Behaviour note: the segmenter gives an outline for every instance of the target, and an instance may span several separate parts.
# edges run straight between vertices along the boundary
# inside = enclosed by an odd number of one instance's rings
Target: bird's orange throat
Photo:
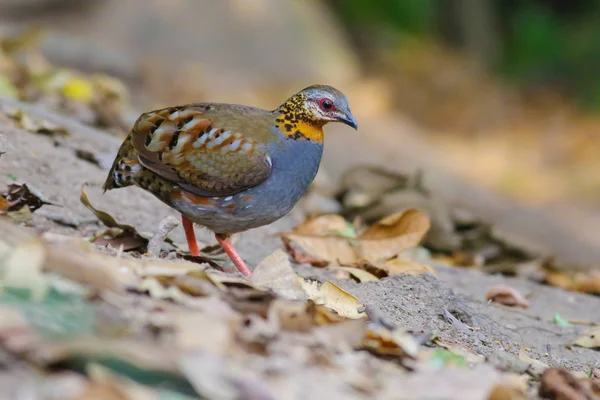
[[[324,138],[323,131],[323,127],[324,123],[316,120],[304,105],[305,95],[295,95],[283,104],[278,109],[279,114],[276,119],[276,127],[285,135],[289,138],[296,140],[309,140],[315,142],[322,142]]]
[[[323,130],[322,126],[312,124],[304,122],[300,122],[292,123],[285,121],[284,123],[279,125],[279,128],[288,138],[296,140],[309,140],[315,142],[323,142],[324,138]]]

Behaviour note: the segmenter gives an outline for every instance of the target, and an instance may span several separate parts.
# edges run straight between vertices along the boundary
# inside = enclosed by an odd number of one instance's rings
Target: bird
[[[103,186],[104,191],[131,186],[136,186],[147,191],[181,214],[189,251],[192,256],[200,255],[194,229],[194,223],[207,228],[214,233],[218,242],[240,272],[247,276],[251,275],[250,269],[231,243],[231,235],[269,224],[281,218],[291,210],[307,190],[317,174],[323,153],[324,139],[323,127],[330,122],[339,122],[358,130],[357,122],[350,110],[347,97],[334,87],[326,85],[312,85],[299,91],[273,110],[235,104],[203,102],[164,108],[144,113],[137,119],[120,147]]]

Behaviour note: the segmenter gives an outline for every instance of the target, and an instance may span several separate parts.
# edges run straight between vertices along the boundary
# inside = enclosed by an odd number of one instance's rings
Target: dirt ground
[[[383,361],[377,361],[380,378],[395,382],[387,386],[387,394],[404,393],[399,398],[479,399],[489,389],[500,370],[521,373],[527,369],[528,363],[518,358],[520,347],[527,347],[526,354],[551,366],[563,367],[573,371],[586,371],[591,367],[600,368],[600,352],[589,349],[565,346],[582,333],[586,326],[561,327],[552,323],[555,312],[571,320],[600,323],[600,297],[569,292],[521,279],[485,275],[476,271],[434,265],[439,277],[428,274],[416,276],[404,275],[373,282],[357,283],[350,280],[336,281],[340,286],[356,296],[362,303],[396,325],[416,331],[434,332],[444,341],[457,344],[485,358],[486,362],[466,370],[445,369],[437,372],[406,373],[397,368],[389,369]],[[93,204],[111,213],[120,222],[129,224],[144,232],[154,231],[166,216],[176,214],[150,195],[136,188],[117,190],[102,194],[100,187],[105,177],[106,169],[76,157],[76,150],[91,150],[105,165],[120,144],[118,139],[43,110],[28,106],[28,112],[61,124],[71,133],[65,137],[35,134],[15,128],[4,122],[0,123],[0,151],[5,152],[0,158],[1,185],[10,183],[10,176],[33,185],[60,207],[47,206],[35,213],[29,225],[41,232],[56,232],[75,235],[84,235],[97,228],[97,224],[84,225],[78,230],[57,223],[48,218],[49,214],[58,214],[83,220],[92,216],[80,202],[79,196],[82,185],[87,184],[87,191]],[[238,249],[252,267],[283,244],[272,234],[291,228],[304,218],[299,209],[270,226],[240,234],[237,240]],[[489,288],[500,283],[508,284],[527,296],[532,306],[524,311],[486,302],[485,295]],[[295,391],[310,390],[312,398],[368,398],[365,394],[349,394],[336,385],[336,380],[320,377],[308,390],[296,382]],[[323,277],[324,271],[306,265],[297,265],[297,272],[305,276]],[[184,242],[183,229],[177,228],[170,236],[177,242]],[[214,243],[210,235],[201,230],[199,241]],[[460,322],[452,321],[448,314],[454,315]],[[434,378],[440,385],[428,384]]]

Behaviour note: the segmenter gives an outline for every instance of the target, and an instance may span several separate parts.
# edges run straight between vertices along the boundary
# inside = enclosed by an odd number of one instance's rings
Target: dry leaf
[[[189,352],[198,352],[214,354],[227,354],[236,344],[235,332],[234,327],[242,322],[241,316],[233,311],[224,315],[218,315],[215,313],[201,313],[200,312],[177,312],[172,316],[171,321],[178,347],[184,351]],[[198,331],[199,327],[206,327],[200,335]]]
[[[293,270],[287,254],[283,250],[279,249],[260,262],[258,266],[254,269],[250,280],[257,288],[264,288],[272,290],[279,295],[285,298],[295,300],[306,300],[306,294],[302,288],[297,275]]]
[[[195,273],[186,275],[171,277],[157,277],[157,280],[160,281],[163,286],[174,285],[184,293],[194,297],[218,295],[220,289],[215,286],[208,278],[208,274],[199,274]]]
[[[115,372],[108,368],[94,363],[86,365],[85,371],[91,382],[85,387],[85,391],[78,398],[91,400],[100,399],[122,399],[157,400],[157,395],[154,390],[122,375]],[[117,393],[118,396],[109,397],[111,392]],[[108,393],[104,392],[108,389]]]
[[[291,240],[286,237],[282,237],[283,244],[285,249],[295,262],[300,264],[307,263],[315,267],[321,268],[325,267],[330,263],[327,261],[321,260],[314,257],[308,255],[300,250],[294,248],[291,244]]]
[[[156,299],[167,300],[172,300],[176,302],[183,302],[186,295],[176,286],[172,286],[164,287],[157,279],[151,278],[146,278],[138,285],[137,290],[141,292],[148,292],[149,296]]]
[[[476,353],[469,349],[459,342],[452,342],[436,337],[432,341],[438,346],[449,351],[451,353],[461,357],[468,363],[473,364],[480,363],[485,361],[485,357]]]
[[[347,266],[347,267],[365,271],[374,276],[380,279],[393,275],[404,274],[417,275],[426,273],[430,273],[437,277],[437,273],[434,268],[428,265],[419,263],[398,257],[379,264],[375,265],[366,260],[360,260]]]
[[[103,211],[96,209],[90,202],[82,185],[80,197],[80,200],[103,224],[109,228],[115,228],[121,231],[106,231],[94,241],[99,245],[103,245],[112,244],[116,249],[123,245],[124,250],[132,250],[136,249],[142,253],[145,253],[148,245],[148,239],[139,234],[133,226],[118,223],[111,215]]]
[[[2,196],[0,196],[0,213],[7,212],[11,205],[11,203]]]
[[[586,348],[600,349],[600,327],[595,327],[595,328],[588,330],[581,336],[575,340],[571,344]]]
[[[24,285],[38,285],[45,278],[36,270],[55,273],[74,281],[88,285],[95,289],[101,290],[122,291],[125,287],[134,285],[139,279],[133,274],[134,269],[133,260],[123,260],[108,255],[95,252],[93,247],[83,239],[60,235],[44,235],[42,240],[31,235],[25,230],[16,225],[0,221],[0,231],[7,233],[12,241],[7,242],[11,245],[4,251],[0,245],[0,264],[4,265],[6,273],[3,280],[14,281],[20,281]]]
[[[527,355],[524,347],[521,347],[518,356],[519,359],[529,364],[529,369],[533,374],[538,375],[542,374],[545,370],[549,368],[548,365],[538,360],[532,358]]]
[[[25,114],[23,110],[18,109],[6,114],[16,122],[18,127],[33,133],[36,133],[48,135],[56,135],[65,136],[69,134],[67,130],[61,127],[55,125],[48,121],[32,119],[29,115]]]
[[[283,238],[288,240],[310,256],[326,262],[347,265],[365,259],[374,264],[385,261],[403,251],[418,245],[428,230],[430,225],[429,218],[423,213],[415,209],[410,209],[386,217],[369,228],[355,239],[346,234],[330,234],[323,236],[323,227],[312,220],[312,224],[316,226],[315,230],[320,231],[319,235],[307,233],[299,233],[295,231],[281,234]],[[311,232],[301,225],[300,232]],[[327,222],[334,217],[329,216]]]
[[[301,235],[293,233],[283,233],[283,238],[290,241],[288,242],[297,246],[301,249],[301,253],[292,252],[292,256],[299,262],[307,262],[313,264],[317,264],[324,266],[330,263],[338,263],[344,265],[354,262],[357,258],[357,253],[348,239],[336,236],[329,236],[325,237],[308,235]]]
[[[346,319],[337,323],[321,324],[315,328],[314,334],[318,337],[321,337],[336,348],[342,348],[346,347],[348,350],[360,348],[362,345],[366,334],[367,326],[361,319]]]
[[[565,370],[557,368],[548,368],[541,376],[538,394],[543,398],[553,400],[597,400],[598,396],[593,391],[590,379],[585,379],[577,380],[572,374]]]
[[[245,277],[233,276],[228,274],[222,273],[215,271],[207,271],[206,273],[209,280],[219,288],[225,290],[229,287],[235,287],[239,288],[248,289],[259,290],[254,284]]]
[[[359,237],[362,258],[375,263],[385,260],[394,256],[403,251],[417,246],[430,228],[430,221],[427,215],[415,209],[409,209],[384,218],[370,227],[364,232]]]
[[[306,302],[283,300],[277,299],[271,302],[268,314],[270,318],[275,316],[280,325],[281,329],[285,330],[303,332],[310,332],[316,324],[315,315],[316,310],[312,302]]]
[[[347,228],[349,223],[340,215],[328,214],[309,219],[305,222],[297,226],[292,231],[297,234],[304,235],[321,236],[336,235],[340,232],[342,232]]]
[[[361,347],[381,356],[391,356],[400,359],[407,357],[413,359],[417,356],[420,346],[418,342],[407,332],[398,328],[391,330],[379,324],[369,324]]]
[[[520,292],[513,288],[507,285],[497,285],[489,289],[486,295],[486,300],[496,302],[504,305],[511,306],[517,306],[527,308],[530,306],[529,302]]]
[[[544,277],[545,281],[551,285],[567,290],[593,294],[600,294],[600,271],[594,270],[583,272],[570,272],[570,273],[543,268]]]
[[[117,339],[94,337],[72,337],[66,340],[38,343],[39,349],[29,353],[28,359],[34,364],[42,367],[68,360],[75,359],[79,360],[87,358],[94,358],[111,359],[131,364],[137,368],[168,372],[178,374],[178,360],[181,355],[180,351],[173,347],[162,346],[155,342],[121,338]]]
[[[15,249],[2,259],[0,259],[0,270],[4,272],[3,276],[0,279],[0,287],[9,287],[30,290],[31,296],[34,301],[39,301],[44,298],[49,288],[48,284],[42,273],[42,269],[46,256],[46,252],[42,243],[38,238],[32,238],[18,244]]]
[[[96,290],[109,290],[117,293],[122,292],[128,287],[133,287],[139,279],[134,275],[133,260],[126,260],[95,252],[89,244],[79,239],[73,239],[70,245],[46,244],[46,259],[44,270],[60,274],[64,277],[83,284],[88,285]]]
[[[521,376],[513,374],[510,374],[502,377],[501,381],[496,384],[492,389],[487,399],[488,400],[528,400],[527,390],[528,386],[527,380]]]
[[[329,281],[325,281],[323,284],[319,285],[317,281],[309,281],[300,278],[302,286],[309,298],[317,304],[323,305],[335,311],[340,315],[347,318],[355,319],[362,318],[366,316],[363,310],[364,306],[358,302],[357,298]]]
[[[17,211],[26,206],[28,207],[29,211],[33,212],[45,205],[56,205],[48,200],[41,192],[30,185],[25,183],[13,183],[8,185],[7,191],[1,194],[1,197],[6,201],[2,201],[0,211],[13,212]]]
[[[20,223],[21,222],[26,222],[32,220],[33,216],[33,215],[31,211],[28,207],[21,207],[21,208],[15,211],[10,211],[6,213],[6,215],[16,222]]]
[[[434,268],[428,265],[419,263],[401,258],[397,257],[377,266],[376,268],[379,268],[386,272],[388,276],[393,275],[401,274],[418,275],[426,273],[429,273],[437,277],[437,273]]]
[[[363,269],[359,268],[352,267],[346,266],[341,267],[333,267],[330,269],[344,271],[348,273],[355,281],[360,282],[365,282],[379,280],[379,278],[371,273]]]

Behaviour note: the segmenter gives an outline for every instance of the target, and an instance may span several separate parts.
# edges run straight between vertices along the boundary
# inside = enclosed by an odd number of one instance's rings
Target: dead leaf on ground
[[[4,257],[4,262],[12,263],[15,257],[19,258],[19,250],[23,245],[27,250],[22,253],[26,268],[19,266],[20,274],[35,265],[35,261],[41,256],[41,271],[55,273],[69,279],[89,286],[97,290],[110,290],[116,292],[120,292],[126,287],[133,285],[138,279],[134,274],[135,270],[134,260],[126,260],[96,252],[90,244],[80,238],[58,235],[43,235],[41,240],[36,237],[28,235],[26,231],[16,225],[0,221],[0,230],[14,237],[19,238],[12,251],[0,256],[11,257],[11,261]],[[37,280],[30,277],[26,279],[31,285]],[[144,265],[138,261],[136,265]]]
[[[586,331],[583,335],[578,338],[574,340],[572,344],[575,345],[586,348],[596,349],[600,350],[600,327],[596,327]]]
[[[438,275],[434,268],[428,265],[419,263],[399,257],[387,261],[383,264],[376,266],[386,272],[388,276],[401,274],[418,275],[426,273],[429,273],[435,276]]]
[[[413,336],[400,328],[396,328],[391,330],[379,324],[370,323],[368,324],[366,333],[361,346],[364,349],[368,350],[377,355],[387,357],[393,357],[401,360],[405,358],[413,359],[417,357],[420,347],[419,343],[415,340]]]
[[[327,266],[329,263],[329,261],[322,260],[307,254],[301,250],[297,249],[292,246],[291,240],[286,237],[281,237],[285,248],[295,262],[301,264],[306,263],[311,265],[314,267],[322,268]]]
[[[45,296],[48,291],[49,287],[48,283],[42,274],[42,270],[46,256],[46,252],[42,242],[37,238],[32,238],[18,244],[14,250],[8,253],[4,258],[0,259],[0,265],[3,275],[0,280],[0,287],[9,287],[29,290],[34,301],[41,301]]]
[[[94,243],[103,246],[110,244],[117,249],[122,245],[124,250],[137,250],[141,253],[145,253],[147,249],[148,239],[139,234],[133,226],[118,223],[110,214],[94,207],[89,200],[82,185],[80,197],[80,201],[106,226],[117,230],[107,230],[95,238]]]
[[[248,287],[243,288],[235,287],[231,287],[226,289],[224,298],[228,305],[242,315],[248,315],[255,314],[264,318],[268,317],[271,304],[277,299],[276,295],[271,292]]]
[[[565,272],[556,270],[546,267],[540,269],[544,275],[544,279],[548,284],[567,290],[593,294],[600,294],[600,271],[593,270],[582,272],[578,271],[574,272]]]
[[[85,372],[89,379],[79,398],[92,400],[96,399],[125,400],[131,399],[150,400],[157,400],[157,394],[154,390],[120,374],[111,369],[96,363],[86,365]],[[169,396],[165,394],[165,399]]]
[[[428,230],[430,225],[429,218],[423,213],[415,209],[410,209],[386,217],[368,228],[355,239],[347,234],[340,234],[341,220],[336,216],[324,216],[318,217],[298,226],[291,232],[281,234],[281,236],[300,248],[305,253],[314,258],[331,263],[339,263],[343,265],[348,265],[361,259],[365,259],[372,263],[382,262],[410,248],[417,246]],[[337,230],[336,234],[322,233]],[[334,226],[335,229],[327,229]]]
[[[257,288],[264,288],[272,290],[279,295],[285,298],[295,300],[302,300],[306,299],[306,294],[302,288],[297,275],[293,270],[287,254],[283,250],[279,249],[260,262],[258,266],[254,269],[250,280]]]
[[[341,189],[337,196],[344,207],[343,216],[352,219],[358,215],[369,222],[374,221],[402,209],[416,208],[425,212],[431,219],[431,228],[424,239],[428,246],[440,251],[452,251],[461,247],[461,237],[456,231],[456,226],[450,207],[434,193],[427,189],[423,183],[422,174],[419,170],[411,176],[400,174],[369,165],[361,165],[347,171],[342,178]]]
[[[492,389],[487,399],[488,400],[528,400],[529,398],[527,394],[528,386],[527,380],[522,377],[522,376],[514,374],[509,374],[502,377],[500,381]]]
[[[549,368],[549,366],[541,361],[534,359],[527,355],[524,347],[521,347],[518,356],[519,360],[526,362],[529,366],[529,371],[535,375],[541,375],[545,370]]]
[[[316,310],[313,302],[306,302],[276,299],[271,302],[268,314],[270,319],[275,316],[280,325],[281,329],[285,330],[301,332],[310,332],[316,324],[315,316]]]
[[[53,135],[66,136],[70,133],[65,129],[54,124],[48,121],[34,119],[20,109],[16,109],[7,113],[8,116],[16,122],[17,127],[33,133],[37,133],[47,135]]]
[[[591,379],[578,379],[566,370],[557,368],[548,368],[541,376],[538,394],[545,399],[556,400],[598,400],[598,392],[594,393],[595,391]]]
[[[396,257],[385,262],[375,265],[366,260],[360,260],[345,267],[352,269],[363,270],[375,277],[381,279],[389,276],[402,274],[417,275],[429,273],[437,277],[437,273],[433,267],[410,260],[399,257]]]
[[[347,272],[350,278],[358,282],[362,282],[375,281],[380,279],[372,273],[364,269],[354,267],[346,266],[341,267],[331,267],[330,269],[342,271]]]
[[[5,213],[18,222],[22,222],[31,219],[31,213],[32,213],[40,208],[44,205],[56,205],[48,200],[41,192],[30,185],[25,183],[13,183],[8,185],[7,190],[0,194],[0,213]]]
[[[203,313],[186,311],[176,312],[170,317],[170,324],[174,330],[177,347],[184,351],[193,352],[199,352],[225,355],[237,346],[234,327],[242,325],[242,317],[231,310],[223,314],[219,313]],[[205,327],[199,335],[198,327]]]
[[[138,279],[134,274],[134,269],[129,267],[126,261],[113,256],[98,253],[93,250],[89,244],[79,240],[79,245],[75,244],[68,245],[46,244],[46,260],[44,266],[45,271],[56,273],[69,279],[89,286],[98,291],[107,290],[118,293],[123,292],[126,288],[134,286]]]
[[[323,305],[335,311],[341,316],[353,319],[364,318],[366,315],[363,310],[364,306],[358,301],[358,299],[336,285],[328,281],[326,281],[320,285],[317,281],[311,281],[300,278],[302,287],[307,294],[309,298],[317,304]]]
[[[130,339],[114,339],[95,337],[74,337],[67,340],[40,343],[40,348],[30,353],[30,359],[35,365],[45,366],[74,359],[110,359],[132,365],[141,369],[157,370],[179,374],[177,365],[180,352],[176,351],[176,348],[157,345],[157,343],[146,341],[138,341]]]
[[[486,300],[496,302],[504,305],[511,306],[517,306],[525,308],[528,308],[530,305],[529,301],[517,290],[507,285],[496,285],[489,289],[486,295]]]
[[[438,346],[445,349],[454,354],[461,357],[468,363],[473,364],[480,363],[485,361],[485,357],[474,352],[466,347],[458,341],[453,342],[436,337],[431,341]]]
[[[298,234],[305,235],[320,236],[337,235],[347,229],[350,224],[346,219],[339,215],[333,214],[328,214],[309,219],[303,223],[297,226],[293,230],[293,232]]]

